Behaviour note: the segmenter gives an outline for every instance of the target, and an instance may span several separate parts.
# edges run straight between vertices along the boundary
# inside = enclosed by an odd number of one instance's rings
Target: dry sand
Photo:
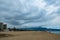
[[[60,35],[58,34],[53,34],[46,32],[34,31],[18,31],[20,32],[14,31],[16,32],[0,32],[0,40],[60,40]]]

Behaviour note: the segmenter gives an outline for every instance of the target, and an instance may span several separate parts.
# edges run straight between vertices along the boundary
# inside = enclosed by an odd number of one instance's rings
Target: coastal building
[[[3,24],[3,29],[7,29],[7,24]]]
[[[0,26],[0,31],[3,30],[3,23],[1,21]]]
[[[3,31],[7,29],[7,24],[2,24],[4,23],[0,22],[0,31]]]

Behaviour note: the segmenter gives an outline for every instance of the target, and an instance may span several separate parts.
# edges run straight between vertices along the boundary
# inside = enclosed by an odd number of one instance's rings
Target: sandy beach
[[[0,40],[60,40],[60,34],[53,34],[46,32],[34,31],[14,31],[16,32],[13,31],[11,32],[0,32]]]

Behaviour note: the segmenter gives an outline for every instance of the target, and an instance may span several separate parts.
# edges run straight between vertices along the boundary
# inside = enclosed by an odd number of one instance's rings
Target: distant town
[[[0,31],[60,31],[60,29],[51,29],[40,27],[42,26],[37,27],[25,28],[19,28],[19,29],[15,27],[11,28],[7,28],[7,24],[5,24],[2,22],[0,22]]]

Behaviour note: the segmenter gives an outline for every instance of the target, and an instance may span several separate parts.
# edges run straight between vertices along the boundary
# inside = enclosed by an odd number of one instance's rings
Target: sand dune
[[[56,34],[53,34],[46,32],[34,31],[18,31],[20,32],[14,31],[16,32],[0,32],[0,40],[60,40],[60,35]],[[2,34],[2,38],[1,36]]]

